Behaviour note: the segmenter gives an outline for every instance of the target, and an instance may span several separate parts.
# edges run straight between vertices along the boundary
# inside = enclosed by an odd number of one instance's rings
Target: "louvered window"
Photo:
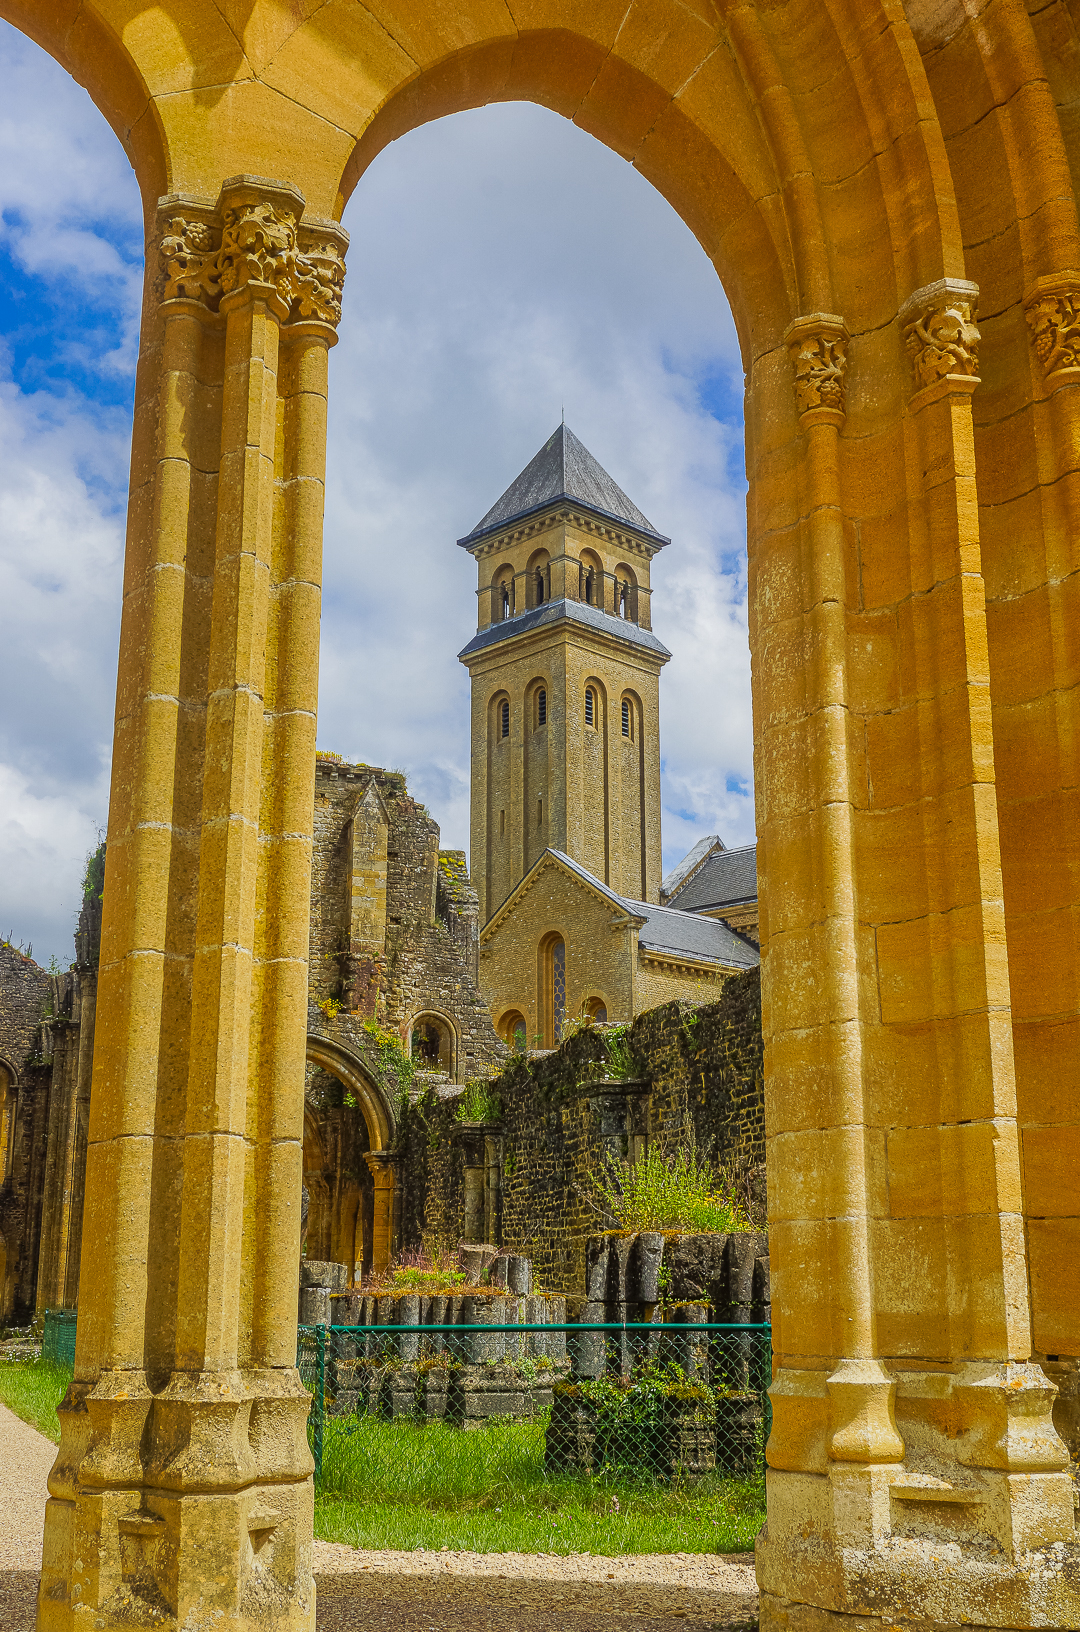
[[[510,705],[508,700],[503,700],[500,706],[501,736],[508,739],[510,732]]]

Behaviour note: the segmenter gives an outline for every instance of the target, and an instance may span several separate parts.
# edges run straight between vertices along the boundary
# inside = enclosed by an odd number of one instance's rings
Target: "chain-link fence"
[[[422,1492],[435,1460],[469,1459],[469,1491],[476,1496],[478,1466],[489,1466],[492,1481],[504,1487],[583,1480],[608,1486],[715,1486],[724,1481],[760,1485],[769,1428],[770,1328],[672,1319],[650,1324],[309,1326],[300,1328],[298,1366],[313,1397],[308,1430],[320,1495],[358,1499],[371,1488],[381,1461],[393,1462],[394,1489]]]

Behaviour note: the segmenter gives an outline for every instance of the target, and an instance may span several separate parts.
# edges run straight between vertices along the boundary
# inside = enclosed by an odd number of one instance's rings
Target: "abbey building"
[[[565,425],[561,425],[470,534],[458,541],[478,562],[478,630],[460,655],[472,680],[471,867],[480,903],[480,977],[499,1035],[515,1046],[556,1047],[569,1018],[624,1020],[675,996],[702,997],[729,973],[757,965],[756,944],[722,915],[685,911],[682,898],[666,907],[661,872],[660,675],[671,654],[651,629],[651,563],[669,543]],[[718,839],[709,839],[708,856],[724,852]],[[683,865],[684,884],[698,867]]]

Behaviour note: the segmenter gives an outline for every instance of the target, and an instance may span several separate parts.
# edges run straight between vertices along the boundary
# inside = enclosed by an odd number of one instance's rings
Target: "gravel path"
[[[367,1551],[315,1541],[314,1568],[318,1589],[318,1632],[608,1632],[670,1632],[673,1619],[695,1628],[751,1629],[757,1626],[757,1598],[751,1554],[731,1558],[686,1554],[619,1557]],[[33,1632],[47,1475],[56,1452],[51,1443],[0,1405],[0,1627],[5,1632]]]
[[[0,1627],[5,1632],[33,1632],[48,1474],[56,1455],[56,1447],[34,1429],[24,1423],[5,1407],[0,1405],[0,1583]]]

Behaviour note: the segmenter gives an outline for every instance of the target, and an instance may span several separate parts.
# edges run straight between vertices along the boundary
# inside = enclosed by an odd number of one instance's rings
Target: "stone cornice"
[[[536,516],[472,544],[464,540],[458,540],[478,561],[494,553],[499,553],[548,532],[555,525],[569,523],[596,537],[616,541],[624,553],[636,554],[650,561],[664,545],[660,543],[647,544],[636,532],[621,528],[613,522],[606,522],[564,501],[555,501],[555,506],[545,511],[538,512]]]
[[[512,649],[515,658],[530,655],[534,649],[550,649],[554,633],[569,644],[595,649],[598,642],[625,664],[636,661],[639,667],[657,672],[670,660],[670,653],[658,652],[651,647],[568,618],[537,624],[519,633],[510,634],[466,656],[459,653],[459,659],[474,678],[483,672],[483,662],[489,658],[494,659],[492,667],[497,668],[505,664],[507,652]],[[493,625],[487,625],[477,633],[484,633]]]

